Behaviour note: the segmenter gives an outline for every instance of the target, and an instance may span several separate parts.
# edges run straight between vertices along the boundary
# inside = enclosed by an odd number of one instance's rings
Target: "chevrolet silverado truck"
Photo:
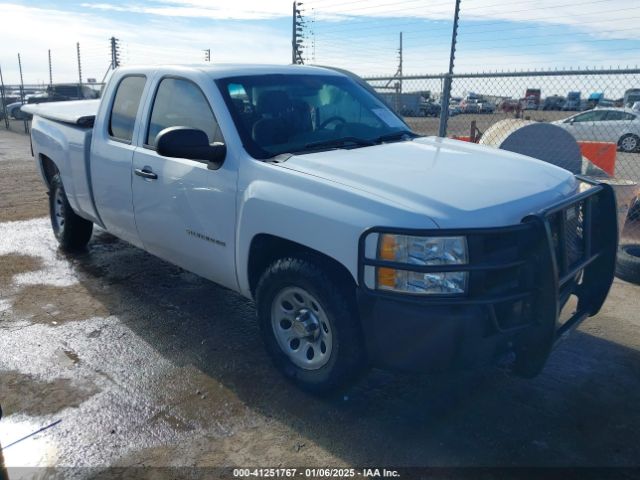
[[[324,393],[347,385],[372,367],[418,371],[451,371],[506,361],[514,373],[527,377],[538,375],[557,341],[587,317],[597,314],[613,281],[617,240],[615,196],[611,188],[544,162],[513,153],[449,139],[417,136],[364,81],[350,73],[321,66],[215,66],[122,67],[113,72],[100,100],[42,104],[24,107],[33,115],[32,150],[49,195],[52,230],[64,250],[78,250],[88,245],[94,225],[152,254],[254,300],[265,346],[279,369],[302,388]],[[572,295],[578,298],[569,314],[559,314]]]

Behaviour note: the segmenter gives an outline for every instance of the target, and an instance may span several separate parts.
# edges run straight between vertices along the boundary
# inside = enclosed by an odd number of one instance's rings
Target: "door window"
[[[629,113],[624,112],[620,111],[614,111],[612,110],[607,112],[607,115],[606,120],[609,121],[630,121],[634,120],[635,116]]]
[[[188,80],[172,78],[165,78],[159,84],[154,101],[147,133],[146,146],[156,147],[156,138],[159,132],[166,128],[176,126],[188,127],[201,130],[207,134],[210,143],[223,141],[218,124],[207,100],[198,86]]]
[[[110,117],[109,128],[109,134],[116,139],[130,143],[132,139],[135,121],[143,90],[146,82],[146,78],[142,76],[129,76],[122,79],[117,89]]]
[[[574,123],[587,122],[600,121],[604,120],[607,113],[607,111],[597,110],[592,110],[572,118]]]

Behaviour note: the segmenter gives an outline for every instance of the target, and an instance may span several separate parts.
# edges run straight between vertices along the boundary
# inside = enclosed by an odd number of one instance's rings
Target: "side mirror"
[[[218,169],[222,164],[226,156],[226,146],[222,143],[218,143],[210,144],[206,133],[201,130],[188,127],[176,126],[164,129],[160,131],[156,138],[157,153],[162,156],[177,158],[182,158],[208,162],[210,169]]]
[[[575,120],[576,119],[572,118],[568,120],[567,119],[566,123],[571,124],[573,124]]]

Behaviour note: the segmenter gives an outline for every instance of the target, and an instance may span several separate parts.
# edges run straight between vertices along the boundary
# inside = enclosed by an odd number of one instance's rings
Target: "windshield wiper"
[[[385,142],[402,140],[406,138],[412,139],[421,136],[407,130],[382,135],[374,139],[365,139],[357,137],[349,136],[326,140],[313,142],[304,145],[303,150],[311,150],[334,147],[339,148],[351,145],[359,147],[373,146]]]
[[[405,130],[382,135],[371,141],[376,144],[392,141],[401,140],[405,140],[405,136],[408,139],[413,139],[421,136],[407,130]]]
[[[375,141],[354,137],[349,136],[335,139],[331,139],[322,141],[318,141],[309,143],[304,146],[304,150],[312,150],[317,148],[330,147],[343,147],[351,144],[357,146],[362,147],[367,146],[371,146],[375,145]]]

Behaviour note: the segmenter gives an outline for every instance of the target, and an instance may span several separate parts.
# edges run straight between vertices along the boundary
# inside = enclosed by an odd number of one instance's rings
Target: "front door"
[[[236,213],[235,206],[237,174],[227,159],[219,170],[208,169],[208,162],[159,156],[155,149],[157,133],[171,126],[185,126],[202,130],[208,135],[210,142],[223,141],[217,122],[207,99],[199,86],[189,80],[172,77],[160,78],[148,119],[143,145],[135,150],[133,164],[133,202],[138,233],[147,251],[197,274],[231,288],[236,288],[234,233]]]
[[[596,123],[600,123],[604,118],[607,112],[596,110],[591,110],[573,117],[572,117],[571,121],[565,121],[567,130],[572,133],[576,140],[581,141],[596,141],[597,137],[595,129]]]

